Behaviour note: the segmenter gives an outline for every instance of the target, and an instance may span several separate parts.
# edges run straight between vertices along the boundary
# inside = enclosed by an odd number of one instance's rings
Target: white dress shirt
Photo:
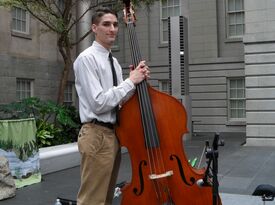
[[[117,76],[118,86],[113,86],[113,82],[111,66],[109,58],[108,58],[110,51],[103,47],[98,42],[94,41],[92,45],[81,53],[80,53],[74,63],[75,85],[78,94],[79,100],[79,108],[80,118],[82,123],[89,122],[95,119],[100,121],[105,122],[115,123],[116,119],[115,113],[111,111],[113,111],[116,106],[133,94],[134,89],[135,91],[135,86],[132,81],[128,78],[123,81],[122,74],[122,69],[118,62],[116,58],[113,57],[114,66],[116,71]]]

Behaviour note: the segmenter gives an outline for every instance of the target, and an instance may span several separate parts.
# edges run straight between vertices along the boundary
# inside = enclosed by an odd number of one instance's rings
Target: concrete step
[[[261,198],[262,197],[247,195],[231,194],[227,193],[220,193],[220,196],[222,200],[222,205],[262,205],[264,204]],[[274,204],[274,201],[266,201],[265,205]]]
[[[77,143],[71,143],[69,144],[68,144],[53,146],[39,149],[40,163],[40,169],[42,174],[46,174],[62,170],[80,165],[80,155],[78,151]]]
[[[60,145],[43,148],[39,148],[40,165],[40,169],[42,174],[46,174],[62,170],[80,165],[80,155],[78,149],[77,143],[70,143],[68,144]],[[122,154],[127,152],[127,149],[123,146],[121,150]]]

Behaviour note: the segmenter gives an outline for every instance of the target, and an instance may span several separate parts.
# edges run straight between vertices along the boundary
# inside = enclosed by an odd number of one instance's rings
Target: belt
[[[98,119],[94,119],[90,122],[93,123],[94,123],[94,124],[102,126],[110,129],[114,129],[114,125],[112,123],[108,123],[100,121],[96,120]]]

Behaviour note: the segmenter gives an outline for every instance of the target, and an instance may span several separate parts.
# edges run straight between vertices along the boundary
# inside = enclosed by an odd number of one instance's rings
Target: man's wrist
[[[126,79],[125,82],[126,82],[133,88],[135,88],[135,84],[131,79],[130,77]]]

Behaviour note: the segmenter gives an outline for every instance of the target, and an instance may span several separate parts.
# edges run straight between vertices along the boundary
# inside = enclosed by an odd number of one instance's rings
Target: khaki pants
[[[111,205],[114,193],[115,186],[119,168],[121,156],[119,144],[115,135],[114,130],[107,128],[92,123],[88,123],[83,125],[79,133],[78,140],[78,145],[79,151],[81,155],[81,183],[80,188],[78,193],[77,202],[78,205]]]

